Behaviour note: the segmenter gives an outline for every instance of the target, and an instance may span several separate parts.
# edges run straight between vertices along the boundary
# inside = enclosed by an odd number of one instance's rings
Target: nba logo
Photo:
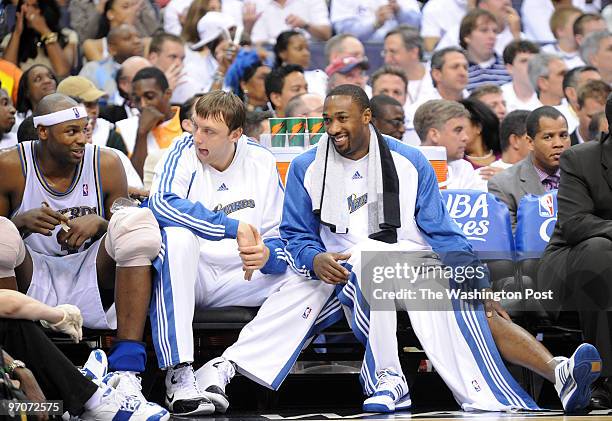
[[[551,217],[555,216],[554,202],[552,194],[547,194],[540,197],[539,200],[539,215],[542,217]]]
[[[88,196],[88,184],[83,184],[82,188],[83,196]]]
[[[473,380],[472,383],[472,385],[475,391],[478,392],[481,390],[481,389],[477,381],[478,380]]]
[[[309,307],[307,307],[304,312],[302,316],[305,319],[307,319],[311,311],[311,308]]]
[[[75,118],[79,118],[80,116],[79,110],[75,107],[74,106],[73,111],[75,115]]]

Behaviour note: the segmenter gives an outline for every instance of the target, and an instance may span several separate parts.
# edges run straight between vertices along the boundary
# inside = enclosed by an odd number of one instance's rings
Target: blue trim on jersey
[[[84,155],[77,167],[71,183],[68,188],[65,192],[60,192],[52,188],[47,182],[39,168],[37,162],[36,155],[35,142],[31,142],[30,147],[34,170],[35,168],[35,173],[41,185],[46,191],[52,195],[59,197],[63,197],[69,195],[74,190],[80,179],[84,165],[84,161],[87,150],[87,145],[84,150]]]
[[[192,185],[196,174],[196,172],[194,171],[191,176],[190,182],[187,191],[187,195],[188,197],[191,190]]]
[[[102,185],[102,181],[100,167],[100,157],[101,149],[96,146],[96,153],[94,156],[94,178],[96,185],[96,192],[98,199],[98,204],[100,213],[98,214],[104,219],[106,219],[105,211],[103,190]]]
[[[25,157],[25,147],[23,143],[20,143],[18,148],[18,155],[20,160],[22,171],[24,178],[27,178],[27,161]]]
[[[209,240],[220,240],[226,238],[236,238],[239,221],[228,217],[224,212],[213,212],[207,209],[199,202],[193,202],[172,192],[171,187],[175,177],[178,164],[183,153],[191,151],[193,144],[192,136],[188,136],[175,142],[165,159],[164,167],[159,186],[159,190],[150,195],[149,206],[156,218],[161,228],[169,226],[175,226],[187,228],[199,237]]]
[[[285,273],[288,265],[286,259],[284,250],[285,244],[283,240],[279,237],[274,237],[272,238],[268,238],[264,240],[264,245],[268,248],[270,253],[267,261],[264,266],[260,270],[260,272],[266,274],[278,274]]]
[[[472,355],[489,387],[496,398],[501,404],[515,407],[535,410],[539,408],[533,400],[519,385],[506,369],[491,334],[485,314],[482,303],[479,303],[475,306],[462,300],[452,299],[455,317],[459,328],[471,351]],[[451,281],[451,287],[457,288],[458,284]]]
[[[158,364],[160,368],[164,368],[176,365],[180,362],[175,328],[176,324],[174,317],[174,305],[172,291],[172,283],[170,279],[169,260],[169,252],[167,244],[167,237],[165,231],[161,229],[162,243],[160,254],[152,263],[156,271],[154,275],[152,301],[150,307],[150,316],[152,327],[152,337],[158,360]]]

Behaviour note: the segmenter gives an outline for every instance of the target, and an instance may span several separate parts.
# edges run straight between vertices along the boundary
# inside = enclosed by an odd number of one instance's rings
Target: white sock
[[[85,410],[91,410],[95,408],[101,404],[101,401],[104,394],[105,390],[101,388],[98,388],[90,398],[84,405]]]

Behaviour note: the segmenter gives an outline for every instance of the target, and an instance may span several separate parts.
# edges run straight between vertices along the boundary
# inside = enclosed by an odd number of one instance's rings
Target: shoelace
[[[177,380],[180,387],[193,387],[193,388],[199,396],[201,393],[198,386],[196,381],[195,374],[191,365],[182,367],[174,369],[174,375]]]
[[[378,372],[377,380],[376,389],[387,384],[392,386],[388,389],[392,389],[397,385],[392,381],[397,378],[398,378],[398,375],[392,371],[388,369],[384,369]]]
[[[134,374],[129,372],[119,374],[120,378],[118,391],[120,390],[127,396],[133,396],[128,393],[124,390],[129,387],[130,388],[134,388],[140,391],[142,390],[141,379]],[[129,383],[129,386],[126,386],[126,383]]]

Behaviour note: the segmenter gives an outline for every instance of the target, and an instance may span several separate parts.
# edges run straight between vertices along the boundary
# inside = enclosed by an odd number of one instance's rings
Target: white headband
[[[68,121],[87,117],[87,113],[86,109],[82,106],[77,106],[71,108],[39,116],[33,118],[34,127],[38,127],[39,125],[50,126],[62,123]]]

